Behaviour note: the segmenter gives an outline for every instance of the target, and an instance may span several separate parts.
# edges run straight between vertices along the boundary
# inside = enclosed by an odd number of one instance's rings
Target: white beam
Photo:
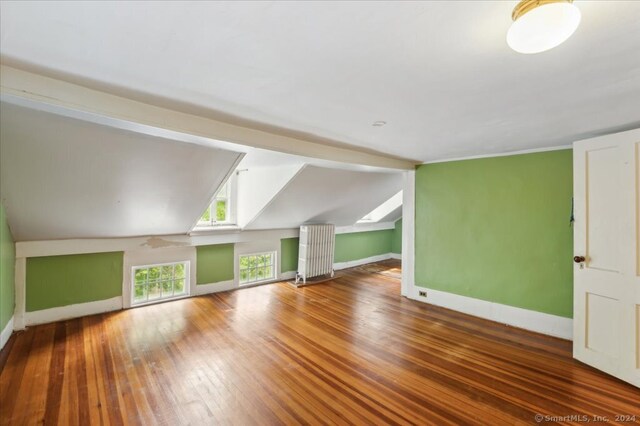
[[[415,283],[415,272],[414,268],[415,262],[415,170],[404,172],[404,177],[402,215],[402,269],[401,296],[410,297]]]
[[[14,96],[60,108],[104,117],[108,119],[134,123],[166,130],[177,132],[291,154],[327,160],[378,167],[406,170],[414,168],[413,162],[373,153],[331,145],[286,135],[284,130],[279,134],[254,127],[246,127],[179,111],[179,105],[175,103],[175,109],[156,106],[72,83],[2,65],[0,71],[1,76],[0,83],[2,95]]]

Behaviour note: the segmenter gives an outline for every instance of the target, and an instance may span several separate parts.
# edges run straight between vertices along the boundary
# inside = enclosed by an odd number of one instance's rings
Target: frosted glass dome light
[[[515,51],[527,54],[542,52],[554,48],[568,39],[576,31],[581,19],[580,10],[573,4],[573,0],[522,0],[514,9],[512,14],[513,22],[507,34],[507,43]]]

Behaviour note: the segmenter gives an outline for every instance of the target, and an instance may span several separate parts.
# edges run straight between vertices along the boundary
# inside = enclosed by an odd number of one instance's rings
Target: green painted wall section
[[[218,244],[214,245],[200,246],[196,247],[197,258],[196,284],[207,284],[224,281],[234,280],[234,244]]]
[[[395,222],[395,227],[393,231],[392,240],[392,248],[391,253],[402,254],[402,219],[400,219]]]
[[[357,260],[377,255],[387,254],[391,252],[395,229],[371,231],[341,234],[336,234],[335,259],[335,263]],[[297,271],[299,238],[288,238],[281,240],[281,272]]]
[[[15,246],[6,218],[6,213],[4,208],[0,203],[0,331],[3,330],[13,315],[15,306],[15,296],[14,292],[15,286],[14,282],[15,260]]]
[[[572,314],[573,269],[572,264],[572,229],[569,225],[572,193],[572,150],[550,152],[422,165],[416,170],[416,256],[415,277],[417,285],[480,299],[570,318]]]
[[[123,252],[102,253],[28,258],[26,262],[26,311],[30,312],[45,309],[107,299],[122,295],[123,269]]]
[[[391,253],[393,230],[385,230],[340,234],[336,234],[335,263],[357,260],[377,255]]]
[[[280,271],[281,273],[294,271],[298,270],[297,269],[299,242],[299,238],[288,238],[284,239],[281,239],[281,250]]]

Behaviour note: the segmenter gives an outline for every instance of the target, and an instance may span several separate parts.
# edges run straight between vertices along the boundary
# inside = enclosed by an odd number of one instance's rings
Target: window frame
[[[229,226],[236,225],[237,223],[236,211],[237,193],[237,171],[234,171],[232,174],[217,191],[205,210],[209,209],[210,213],[210,219],[207,221],[201,220],[204,212],[201,215],[195,227],[206,227]],[[221,221],[217,220],[217,203],[220,201],[225,201],[225,220]]]
[[[145,265],[130,265],[130,295],[129,299],[130,307],[137,307],[174,300],[185,298],[191,296],[191,260],[179,260],[167,262],[147,264]],[[175,283],[178,279],[175,278],[175,266],[180,264],[185,266],[184,277],[179,279],[184,280],[184,292],[177,295],[174,294],[170,297],[160,297],[155,299],[149,300],[149,293],[148,288],[149,284],[149,280],[146,281],[147,293],[146,301],[136,302],[135,297],[135,290],[136,284],[135,275],[137,270],[144,269],[148,269],[153,267],[174,266],[173,271],[172,279],[166,280],[159,279],[153,282],[155,283],[162,284],[165,282],[169,281],[173,282],[172,288],[174,288]],[[160,293],[162,294],[162,289]]]
[[[269,250],[260,252],[239,254],[237,258],[238,264],[238,286],[240,287],[251,286],[264,283],[276,281],[278,278],[277,270],[278,266],[278,250]],[[265,255],[271,255],[271,263],[260,267],[264,268],[270,266],[272,271],[271,276],[258,280],[258,279],[250,281],[242,281],[242,272],[253,269],[257,271],[258,265],[251,268],[242,268],[241,263],[241,257],[252,257],[263,256]]]

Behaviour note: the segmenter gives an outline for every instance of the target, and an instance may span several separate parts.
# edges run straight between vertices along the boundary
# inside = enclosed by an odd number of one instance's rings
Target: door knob
[[[575,256],[573,259],[575,263],[581,263],[585,262],[586,258],[583,256]]]

